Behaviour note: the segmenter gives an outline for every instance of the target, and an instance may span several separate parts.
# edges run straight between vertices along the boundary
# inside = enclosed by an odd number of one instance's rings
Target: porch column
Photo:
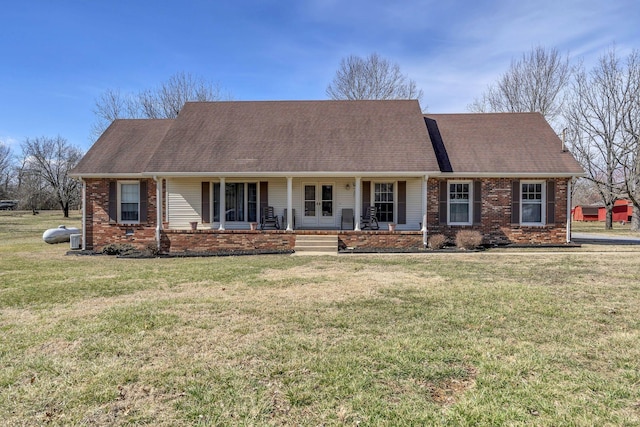
[[[293,231],[293,225],[292,227],[293,222],[292,199],[292,177],[286,177],[287,181],[287,218],[286,231]]]
[[[427,200],[428,194],[428,175],[425,175],[422,184],[422,226],[421,230],[423,235],[423,244],[425,248],[428,242],[427,229],[427,210],[428,204]]]
[[[157,248],[159,252],[161,249],[161,231],[163,228],[163,191],[162,178],[158,178],[157,176],[154,176],[154,180],[156,183],[156,237]]]
[[[572,184],[575,177],[572,177],[567,180],[567,192],[566,190],[567,198],[567,208],[566,206],[567,211],[566,236],[566,243],[571,243],[571,223],[572,217],[571,219],[572,191]]]
[[[354,215],[355,224],[354,231],[360,231],[361,206],[361,177],[355,177],[355,204]]]
[[[81,177],[82,187],[82,250],[86,250],[86,231],[87,227],[86,222],[87,217],[86,216],[86,181]]]
[[[221,176],[220,181],[220,199],[219,206],[220,204],[219,222],[219,226],[218,230],[222,231],[225,230],[226,210],[226,200],[225,178]]]

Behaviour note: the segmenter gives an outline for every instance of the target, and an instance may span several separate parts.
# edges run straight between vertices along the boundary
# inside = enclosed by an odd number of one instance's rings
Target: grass
[[[44,229],[62,224],[79,226],[78,215],[64,222],[58,213],[1,212],[0,221],[0,419],[8,425],[461,425],[619,426],[640,424],[640,274],[637,251],[495,252],[420,255],[312,257],[272,256],[135,260],[101,256],[67,256],[68,244],[48,245],[40,240]]]
[[[628,236],[639,237],[640,233],[632,231],[630,222],[622,224],[618,222],[613,222],[611,230],[605,230],[605,222],[591,221],[572,221],[572,231],[576,232],[593,233],[621,236]]]

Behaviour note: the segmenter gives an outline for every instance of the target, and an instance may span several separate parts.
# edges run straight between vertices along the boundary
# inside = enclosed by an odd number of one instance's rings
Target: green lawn
[[[41,239],[43,230],[59,225],[80,226],[79,214],[65,221],[59,213],[0,212],[0,425],[306,425],[471,426],[482,425],[599,426],[640,425],[640,251],[593,252],[580,249],[569,251],[450,253],[412,255],[313,257],[273,256],[167,259],[120,259],[112,257],[66,255],[69,244],[47,245]]]

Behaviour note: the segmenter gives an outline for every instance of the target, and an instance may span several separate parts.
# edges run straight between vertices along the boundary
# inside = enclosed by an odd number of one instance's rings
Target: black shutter
[[[146,180],[140,182],[139,190],[140,188],[140,223],[148,223],[148,184]]]
[[[555,181],[550,179],[547,183],[546,193],[547,197],[547,201],[546,222],[548,224],[555,224],[555,199],[556,195],[555,186]]]
[[[367,210],[371,205],[371,182],[369,181],[362,181],[362,215],[366,214]]]
[[[447,181],[440,181],[439,186],[439,224],[447,224],[447,219],[448,217],[447,212],[448,186]]]
[[[397,210],[398,214],[397,223],[400,224],[406,224],[406,181],[398,181],[398,195]]]
[[[109,223],[117,223],[117,181],[109,181],[109,190],[108,207]]]
[[[520,182],[516,180],[512,181],[512,190],[511,213],[511,224],[519,224],[520,220]]]
[[[202,223],[205,224],[210,222],[210,182],[201,182],[201,193],[202,215]]]
[[[476,179],[473,183],[473,225],[480,225],[482,221],[482,196],[481,191],[482,185],[482,181]]]

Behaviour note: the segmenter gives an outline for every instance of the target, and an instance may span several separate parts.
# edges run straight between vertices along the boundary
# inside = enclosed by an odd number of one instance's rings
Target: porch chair
[[[364,214],[361,218],[361,229],[368,228],[372,230],[378,230],[379,226],[377,218],[377,208],[374,206],[370,206],[365,209]]]
[[[287,223],[287,210],[285,207],[283,215],[283,227],[286,227]],[[294,230],[296,227],[296,216],[295,209],[292,209],[293,222],[292,227]]]
[[[274,213],[274,209],[271,205],[263,208],[261,219],[260,228],[262,231],[266,225],[268,227],[270,226],[276,229],[280,229],[280,225],[278,217]]]
[[[353,209],[348,208],[350,209],[342,209],[341,222],[340,230],[341,229],[342,230],[346,229],[349,230],[353,230],[354,228],[354,214]]]

